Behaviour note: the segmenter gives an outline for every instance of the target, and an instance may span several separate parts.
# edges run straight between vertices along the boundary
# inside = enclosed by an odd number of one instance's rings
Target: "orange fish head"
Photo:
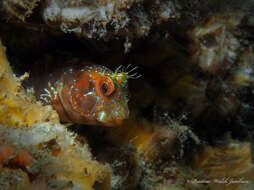
[[[129,114],[128,103],[128,84],[127,79],[119,81],[115,77],[115,73],[106,67],[97,65],[87,66],[83,69],[70,80],[70,78],[65,82],[63,87],[61,91],[61,95],[62,103],[72,122],[78,123],[89,124],[101,124],[107,126],[113,126],[121,124],[123,120],[128,118]]]

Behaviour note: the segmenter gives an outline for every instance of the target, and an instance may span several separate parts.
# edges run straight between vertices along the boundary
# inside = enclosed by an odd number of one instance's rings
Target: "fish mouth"
[[[110,117],[105,111],[101,111],[97,116],[97,121],[105,126],[118,126],[122,124],[124,122],[122,121],[128,118],[128,115],[125,116],[127,117],[121,118],[112,118],[112,116]]]

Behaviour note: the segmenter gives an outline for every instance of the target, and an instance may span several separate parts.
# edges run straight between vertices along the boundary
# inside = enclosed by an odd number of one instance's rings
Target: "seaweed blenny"
[[[119,66],[114,72],[104,66],[99,65],[95,65],[89,62],[75,61],[70,61],[70,63],[54,66],[46,64],[42,68],[38,67],[34,70],[37,72],[31,72],[31,84],[34,88],[36,97],[46,105],[52,105],[54,109],[58,112],[61,122],[84,124],[96,124],[108,126],[112,126],[121,124],[123,120],[128,118],[129,114],[128,103],[128,78],[136,78],[136,73],[132,74],[129,73],[136,69],[136,67],[128,71],[129,65],[126,67]]]

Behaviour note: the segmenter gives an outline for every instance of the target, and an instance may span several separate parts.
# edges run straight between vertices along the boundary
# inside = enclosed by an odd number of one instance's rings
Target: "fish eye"
[[[107,83],[103,83],[102,88],[103,93],[106,93],[108,89],[108,87]]]
[[[114,92],[115,88],[114,83],[111,78],[107,77],[103,77],[100,82],[99,89],[100,87],[100,92],[105,96],[109,96]]]

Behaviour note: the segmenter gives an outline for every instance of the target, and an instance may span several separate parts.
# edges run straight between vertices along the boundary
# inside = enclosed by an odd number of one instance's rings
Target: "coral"
[[[218,176],[233,176],[238,175],[244,173],[249,170],[252,166],[251,165],[251,159],[250,144],[248,143],[243,143],[235,141],[230,141],[232,142],[223,142],[220,144],[218,143],[216,147],[205,146],[202,151],[202,153],[195,155],[194,164],[195,168],[204,170],[208,175],[220,177]]]
[[[121,0],[49,0],[45,1],[27,0],[7,0],[0,2],[0,35],[4,43],[8,48],[7,54],[14,72],[11,69],[3,51],[0,52],[0,189],[51,189],[111,189],[115,190],[140,189],[148,190],[183,189],[253,189],[253,167],[251,161],[252,157],[250,148],[253,144],[254,87],[253,82],[253,15],[239,9],[246,6],[246,3],[235,0],[221,2],[217,0],[169,0],[165,1]],[[63,68],[63,59],[69,57],[101,64],[113,70],[120,65],[138,67],[138,72],[143,77],[128,81],[129,105],[130,115],[129,119],[114,129],[95,125],[91,126],[86,122],[65,127],[59,121],[58,113],[49,106],[44,106],[35,100],[32,89],[23,90],[28,74],[21,75],[37,66],[37,71],[41,71],[36,63],[40,62],[45,66]],[[244,184],[199,183],[195,180],[223,180],[223,176],[249,181]],[[99,83],[99,92],[105,95],[111,95],[115,86],[108,80],[104,78],[108,85]],[[53,61],[44,60],[43,57],[51,57]],[[233,136],[229,139],[224,135],[228,133]],[[38,74],[40,87],[42,79]],[[81,101],[82,105],[90,102]],[[253,6],[250,0],[245,1]],[[86,82],[82,80],[79,84]]]
[[[146,171],[142,174],[144,175],[141,182],[141,189],[152,190],[152,189],[161,190],[173,190],[196,189],[200,189],[204,188],[203,184],[195,184],[195,185],[188,183],[186,183],[188,179],[197,174],[189,167],[179,165],[172,160],[168,160],[161,165],[159,166],[147,166]]]
[[[235,34],[244,16],[243,14],[214,14],[206,19],[196,26],[190,31],[191,39],[193,40],[191,44],[190,50],[192,57],[192,61],[200,67],[205,77],[203,89],[203,95],[208,103],[207,108],[211,111],[218,116],[233,115],[238,107],[238,103],[236,97],[236,90],[240,86],[232,85],[231,78],[233,77],[228,74],[232,71],[239,65],[239,67],[243,67],[238,60],[245,48],[236,34]],[[209,102],[210,101],[217,106],[212,106]]]
[[[120,142],[124,146],[129,147],[127,146],[134,147],[137,152],[137,155],[141,157],[139,163],[142,159],[148,162],[152,162],[159,158],[161,158],[173,152],[174,147],[176,140],[177,132],[165,126],[164,127],[150,124],[149,122],[143,121],[138,122],[130,120],[122,126],[118,128],[109,129],[108,136],[109,140],[119,144]]]
[[[81,1],[71,0],[72,1],[56,0],[41,1],[37,0],[27,1],[19,0],[15,1],[9,0],[3,2],[0,6],[3,11],[2,15],[7,15],[11,17],[16,17],[24,22],[25,26],[37,28],[46,28],[50,30],[58,31],[60,30],[66,33],[72,32],[82,37],[91,38],[102,38],[106,39],[118,36],[122,36],[132,38],[136,36],[142,37],[148,35],[148,34],[153,26],[177,17],[177,15],[174,3],[171,0],[146,3],[142,1],[138,0],[115,1],[111,0]],[[38,12],[34,8],[38,5],[42,11]],[[37,18],[37,22],[33,22],[33,17]],[[34,13],[28,20],[25,19]],[[17,23],[14,18],[14,23]],[[39,20],[37,17],[39,13]]]
[[[192,30],[190,35],[193,40],[193,42],[191,46],[193,58],[194,62],[198,64],[204,71],[214,74],[217,72],[222,72],[229,69],[234,64],[237,59],[239,53],[241,52],[240,47],[241,46],[240,42],[234,34],[233,31],[236,30],[244,16],[243,14],[239,15],[231,15],[233,14],[225,15],[226,14],[218,15],[215,14],[205,20],[199,25]]]
[[[20,0],[3,0],[0,4],[1,9],[7,12],[9,18],[6,19],[8,19],[12,18],[13,19],[17,19],[23,22],[32,14],[34,9],[39,5],[40,0],[30,0],[26,1]]]
[[[30,183],[29,178],[26,172],[25,172],[20,169],[16,170],[5,168],[1,170],[0,175],[0,189],[9,190],[24,190],[29,189]]]
[[[207,189],[230,190],[237,190],[244,189],[249,190],[253,188],[253,167],[251,163],[251,156],[250,143],[246,142],[241,142],[230,139],[223,142],[219,142],[216,146],[203,145],[202,151],[198,152],[194,152],[194,158],[187,161],[190,165],[192,159],[192,168],[187,167],[186,164],[182,165],[170,159],[162,164],[148,166],[143,174],[141,189],[156,189],[160,190],[183,189]]]
[[[146,120],[138,121],[128,120],[123,126],[116,128],[106,128],[106,138],[111,142],[120,146],[120,151],[123,153],[118,153],[118,151],[112,153],[113,149],[111,147],[109,163],[111,163],[113,170],[117,168],[120,173],[122,167],[126,166],[126,161],[129,160],[127,166],[131,168],[132,175],[131,175],[125,172],[118,177],[126,182],[132,182],[126,187],[133,187],[129,185],[136,185],[140,189],[160,189],[164,182],[168,180],[168,185],[165,185],[177,189],[182,189],[184,185],[180,179],[184,179],[188,176],[184,173],[185,169],[174,165],[174,161],[169,161],[177,155],[178,147],[178,137],[180,132],[176,129],[181,128],[178,123],[172,123],[171,126],[161,126],[157,124],[152,124]],[[178,170],[182,174],[175,173],[171,176],[164,170],[165,168]],[[101,153],[104,157],[108,154],[109,150]],[[112,155],[118,154],[118,158],[112,160]],[[164,160],[168,160],[165,164]],[[134,179],[138,180],[138,184]],[[179,183],[178,186],[174,184]]]
[[[4,51],[4,47],[0,44],[0,59],[1,63],[0,68],[0,100],[1,106],[0,115],[2,119],[0,123],[2,125],[19,127],[24,126],[30,126],[36,123],[41,122],[50,121],[57,122],[58,118],[56,112],[52,110],[49,106],[45,107],[42,107],[39,102],[35,103],[35,98],[32,97],[28,98],[25,93],[22,89],[21,82],[15,82],[21,79],[16,78],[12,72],[10,67],[6,59]]]
[[[10,145],[0,145],[0,164],[3,164],[8,160],[9,163],[12,164],[25,167],[31,165],[32,161],[32,157],[31,156],[26,150],[22,149],[16,150],[14,146]]]
[[[205,172],[208,180],[213,180],[214,183],[208,184],[211,188],[222,189],[249,189],[253,188],[253,184],[250,183],[253,179],[252,172],[253,174],[253,167],[251,161],[252,158],[251,153],[250,143],[246,142],[240,142],[230,139],[223,142],[218,142],[215,147],[208,146],[204,146],[201,152],[196,154],[194,158],[193,167],[198,170]],[[228,184],[233,180],[237,181],[238,180],[243,181],[235,184]],[[225,181],[220,184],[216,180]]]
[[[252,88],[253,72],[252,66],[253,52],[253,41],[249,39],[250,32],[248,28],[252,28],[253,24],[250,17],[243,13],[236,12],[238,13],[214,14],[208,17],[189,31],[191,42],[189,47],[189,51],[192,59],[192,64],[196,64],[201,70],[202,77],[199,83],[202,90],[202,98],[200,95],[200,100],[204,100],[207,105],[203,107],[210,114],[216,115],[219,117],[224,117],[226,116],[231,117],[236,116],[238,110],[242,109],[244,105],[241,101],[241,97],[239,95],[243,89],[243,87],[248,88]],[[202,110],[204,118],[209,119],[209,117]]]
[[[147,117],[149,112],[149,120],[152,116],[152,110],[145,110],[150,107],[159,112],[166,112],[170,111],[172,115],[177,116],[187,112],[191,121],[201,121],[206,125],[210,125],[206,121],[218,120],[216,121],[229,120],[236,116],[237,112],[243,105],[240,100],[240,95],[243,87],[252,89],[253,71],[252,67],[253,51],[253,39],[249,40],[251,35],[250,28],[252,29],[253,25],[250,18],[244,14],[228,14],[214,14],[210,15],[192,27],[186,29],[183,42],[177,43],[173,40],[180,41],[179,36],[173,33],[172,40],[157,40],[154,42],[146,42],[146,46],[133,51],[130,56],[135,64],[142,65],[143,72],[144,77],[137,81],[130,90],[130,94],[133,94],[133,100],[136,109],[138,106],[142,113],[144,109]]]
[[[90,2],[81,1],[77,3],[71,1],[66,3],[61,0],[52,0],[47,3],[43,12],[43,20],[50,26],[60,27],[63,32],[73,32],[80,36],[91,38],[107,38],[112,36],[110,35],[133,35],[144,36],[148,34],[153,24],[156,24],[175,17],[175,12],[174,5],[171,1],[154,3],[150,5],[138,0],[136,1],[132,0],[128,1],[104,1],[106,0]],[[148,11],[150,7],[151,11]]]
[[[3,164],[3,162],[7,159],[14,153],[15,149],[16,148],[10,145],[1,145],[0,148],[0,153],[1,151],[0,156],[1,156],[0,159],[0,163]]]
[[[253,51],[253,47],[249,47],[247,51],[243,52],[241,56],[239,58],[239,63],[237,67],[233,72],[232,70],[232,85],[239,88],[245,86],[250,86],[253,81],[253,62],[254,56]]]
[[[32,94],[25,92],[20,83],[26,76],[18,78],[13,74],[5,55],[4,48],[1,43],[0,50],[0,84],[1,88],[0,93],[1,99],[0,118],[0,137],[1,149],[0,156],[2,165],[2,169],[7,171],[1,174],[1,180],[11,177],[9,173],[20,168],[27,168],[22,175],[30,175],[28,183],[25,176],[20,182],[20,185],[29,184],[23,188],[28,189],[36,186],[42,188],[46,183],[49,189],[62,189],[66,188],[69,189],[73,186],[80,189],[91,189],[96,182],[103,189],[109,189],[110,185],[110,173],[107,167],[93,160],[92,156],[87,145],[82,145],[75,140],[75,135],[67,130],[64,126],[60,125],[56,112],[49,106],[43,106],[38,102],[36,102]],[[12,183],[11,180],[7,180],[5,188]],[[8,169],[9,164],[17,167]],[[38,182],[30,176],[37,176]],[[38,174],[45,175],[45,177],[39,177]]]
[[[132,149],[125,148],[127,147],[122,147],[118,148],[113,145],[109,146],[104,146],[97,150],[98,153],[97,153],[96,157],[99,161],[105,163],[103,162],[109,163],[112,169],[111,176],[111,189],[114,190],[123,190],[134,189],[137,185],[139,182],[139,178],[140,180],[142,170],[136,161],[135,152],[134,153]]]

